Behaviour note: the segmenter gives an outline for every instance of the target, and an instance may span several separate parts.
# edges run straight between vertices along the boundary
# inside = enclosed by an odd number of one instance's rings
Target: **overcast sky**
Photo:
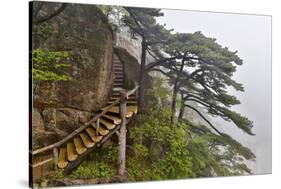
[[[257,156],[256,162],[248,164],[254,173],[262,174],[267,173],[271,173],[272,158],[271,127],[271,17],[267,16],[252,15],[232,14],[205,12],[191,11],[171,10],[163,9],[164,16],[158,19],[161,24],[165,23],[169,29],[172,28],[177,32],[192,33],[196,31],[201,31],[205,36],[216,38],[218,43],[229,48],[232,51],[238,50],[238,55],[243,59],[244,64],[238,67],[237,71],[234,76],[235,80],[243,84],[245,89],[245,93],[230,91],[240,99],[241,104],[232,108],[246,116],[254,122],[254,126],[253,131],[257,136],[249,136],[238,129],[231,123],[227,123],[220,119],[216,119],[212,120],[221,130],[229,134],[246,146],[250,148]]]

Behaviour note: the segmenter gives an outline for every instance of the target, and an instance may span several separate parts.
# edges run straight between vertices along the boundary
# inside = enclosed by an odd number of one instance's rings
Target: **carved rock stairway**
[[[83,131],[77,136],[71,140],[64,146],[59,149],[58,168],[66,168],[69,163],[75,161],[78,157],[84,153],[89,149],[93,148],[96,145],[112,130],[121,123],[120,115],[119,110],[119,103],[117,106],[113,106],[105,115],[101,116],[99,122],[100,124],[98,128],[97,127],[96,123],[94,123]],[[124,84],[124,74],[123,67],[118,57],[114,54],[114,71],[115,77],[113,87],[114,88],[122,88]],[[129,118],[133,116],[137,111],[136,100],[134,96],[130,96],[127,103],[128,104],[127,108],[126,117]],[[112,94],[108,103],[109,104],[113,103],[116,99],[120,98],[120,92],[115,91],[113,90]],[[98,133],[97,130],[98,129]]]
[[[81,131],[77,133],[63,144],[57,148],[58,157],[54,156],[55,162],[58,168],[63,169],[68,172],[78,165],[84,157],[88,155],[97,146],[99,146],[108,139],[113,134],[118,130],[121,123],[120,112],[120,104],[118,103],[106,110],[106,112],[100,116],[96,122],[92,123]],[[124,72],[123,67],[118,57],[114,54],[113,64],[114,68],[114,80],[113,87],[109,101],[107,107],[121,98],[120,90],[123,88],[124,82]],[[134,94],[128,96],[126,103],[126,116],[127,122],[133,115],[137,113],[137,103]],[[106,107],[100,111],[102,112]],[[33,177],[35,176],[33,173]]]

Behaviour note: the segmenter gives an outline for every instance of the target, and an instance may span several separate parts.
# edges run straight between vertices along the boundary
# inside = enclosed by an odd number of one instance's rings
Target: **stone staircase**
[[[120,112],[120,101],[121,95],[120,90],[122,90],[124,86],[124,72],[123,67],[118,57],[114,55],[113,63],[114,65],[114,80],[111,95],[108,102],[107,106],[102,109],[100,114],[96,120],[76,130],[64,139],[65,140],[53,145],[40,149],[36,150],[31,154],[35,156],[48,150],[53,150],[53,157],[49,155],[49,159],[52,158],[53,162],[58,169],[63,169],[65,173],[69,172],[75,167],[79,165],[88,154],[92,152],[95,148],[100,146],[114,134],[119,128],[121,123]],[[129,95],[126,101],[126,124],[133,115],[137,113],[137,104],[135,94],[129,94]],[[33,165],[32,168],[32,179],[39,177],[35,174],[41,171],[35,170]],[[32,165],[36,164],[40,165],[40,162],[36,162],[32,161]],[[40,166],[36,168],[38,168],[42,171],[44,169]],[[39,175],[47,175],[41,173]],[[43,162],[41,166],[44,166]]]

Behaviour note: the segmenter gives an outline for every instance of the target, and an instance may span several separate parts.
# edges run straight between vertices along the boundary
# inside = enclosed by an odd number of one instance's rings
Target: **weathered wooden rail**
[[[100,118],[107,113],[110,109],[118,104],[119,104],[120,111],[121,123],[116,127],[108,134],[102,138],[102,139],[98,144],[98,145],[92,148],[87,149],[87,151],[78,157],[78,159],[74,161],[69,163],[69,164],[65,170],[65,174],[69,173],[72,169],[78,165],[82,160],[85,157],[92,151],[97,147],[101,145],[107,140],[115,133],[119,130],[122,125],[127,124],[126,117],[126,102],[130,95],[136,94],[138,87],[139,87],[135,81],[134,84],[134,88],[130,90],[126,91],[128,90],[121,88],[115,88],[114,92],[120,92],[120,98],[118,98],[113,102],[101,110],[103,111],[91,119],[89,121],[79,128],[75,130],[70,134],[61,140],[55,143],[39,149],[30,152],[32,156],[33,157],[47,152],[52,151],[52,158],[48,158],[47,160],[44,160],[35,164],[31,164],[32,167],[37,166],[41,166],[48,163],[49,165],[52,160],[55,166],[55,170],[58,170],[59,149],[69,141],[76,137],[88,127],[89,127],[94,123],[96,126],[96,134],[98,134],[99,126],[100,122]]]
[[[61,146],[74,137],[82,131],[89,126],[94,122],[99,120],[99,118],[105,114],[110,108],[120,103],[120,108],[121,106],[121,98],[123,97],[120,97],[111,104],[110,105],[105,107],[101,113],[97,115],[82,126],[75,130],[70,134],[63,139],[58,142],[55,143],[39,149],[32,151],[32,155],[36,155],[43,152],[56,148],[60,147]],[[138,86],[135,81],[135,86],[133,89],[126,92],[126,96],[125,100],[127,100],[130,95],[134,94],[137,90],[139,86]],[[120,91],[121,93],[121,90]]]

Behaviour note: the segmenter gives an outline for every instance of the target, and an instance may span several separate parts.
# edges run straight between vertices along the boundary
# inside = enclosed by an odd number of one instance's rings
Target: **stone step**
[[[81,138],[79,137],[75,137],[74,139],[74,143],[77,153],[80,154],[84,153],[87,149],[84,145]]]
[[[94,128],[90,127],[86,128],[86,131],[92,140],[97,143],[97,142],[101,141],[101,140],[103,137],[99,135],[96,135],[96,132]]]
[[[66,167],[68,164],[67,156],[67,152],[65,147],[61,147],[59,151],[58,163],[58,167],[62,169]]]
[[[114,120],[113,119],[109,119],[108,116],[104,115],[100,120],[100,124],[104,125],[108,130],[110,130],[114,129],[116,124],[119,124],[119,120],[118,119]],[[110,120],[112,121],[109,121]]]
[[[94,146],[95,145],[95,141],[94,143],[86,132],[82,132],[79,134],[84,144],[87,148],[90,148]]]
[[[127,100],[126,103],[126,105],[137,105],[137,101],[135,100]],[[109,100],[107,104],[109,105],[115,102],[117,100],[110,100],[110,102]]]
[[[115,88],[119,87],[123,87],[123,84],[121,83],[119,84],[113,84],[114,89]]]
[[[127,106],[126,109],[126,116],[127,118],[132,117],[132,115],[137,113],[137,110],[138,112],[137,106]],[[114,106],[108,110],[110,111],[108,112],[114,113],[119,115],[120,114],[120,110],[119,112],[120,107],[118,106]]]
[[[102,116],[109,120],[112,120],[110,121],[117,125],[121,123],[121,118],[118,116],[113,116],[108,114],[104,114],[106,115]]]
[[[99,134],[103,136],[107,135],[109,132],[109,130],[105,128],[101,125],[100,124],[98,131]],[[95,130],[96,128],[96,124],[94,123],[92,124],[90,125],[92,125]]]
[[[123,81],[121,80],[116,80],[118,81],[114,80],[113,84],[122,84],[123,86]]]
[[[115,100],[120,98],[120,94],[118,97],[113,96],[109,98],[111,99],[109,100]],[[127,100],[132,100],[130,101],[135,100],[135,96],[129,96]]]
[[[120,92],[118,91],[112,91],[111,96],[120,96]]]
[[[74,142],[68,142],[67,145],[67,157],[68,161],[75,161],[73,160],[77,159],[78,155],[76,151],[75,146],[73,143]]]

